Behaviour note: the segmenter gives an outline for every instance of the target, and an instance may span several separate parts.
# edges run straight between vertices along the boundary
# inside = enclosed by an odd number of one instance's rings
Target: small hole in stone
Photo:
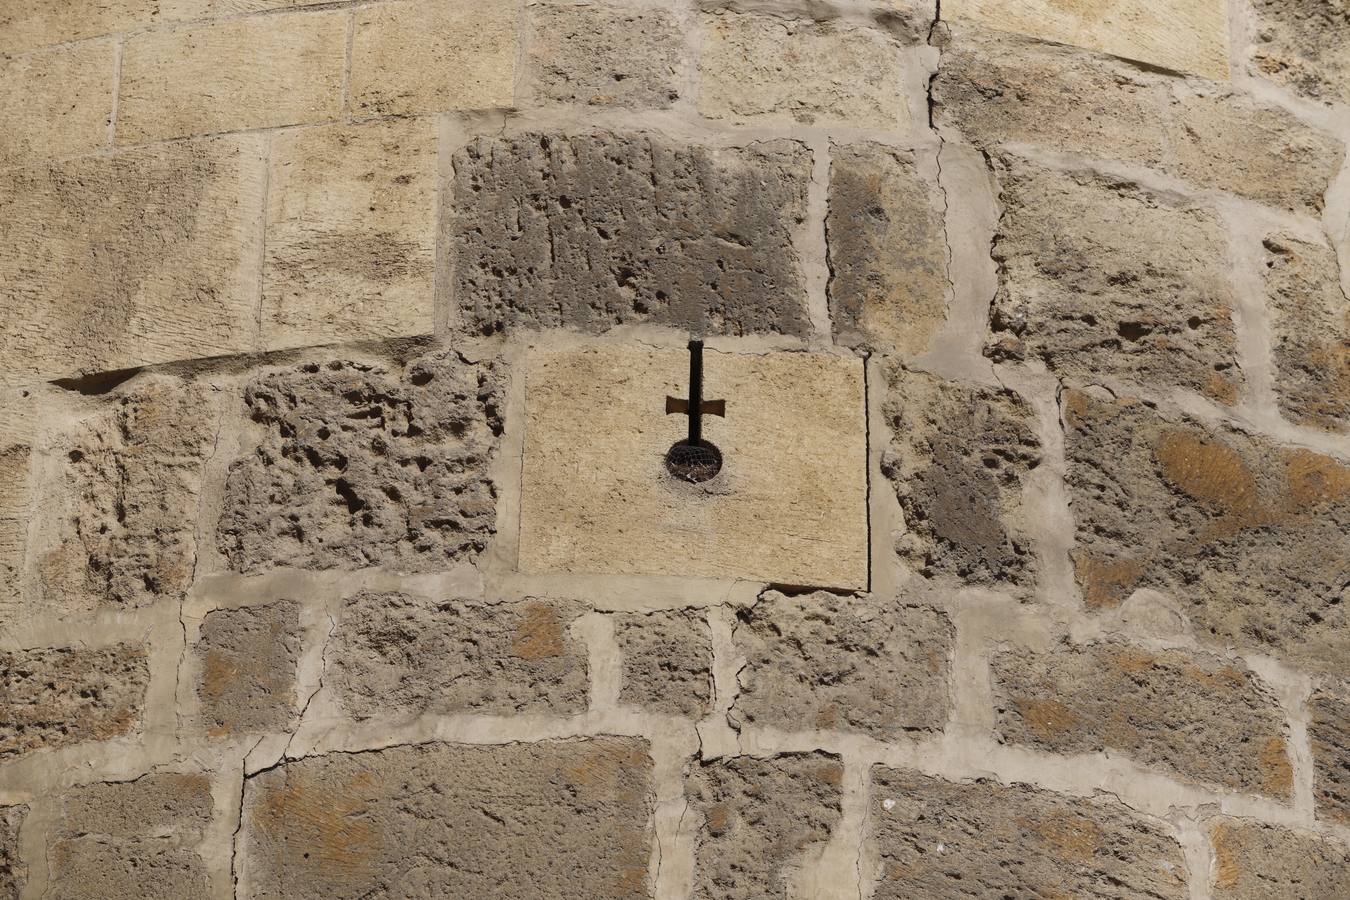
[[[722,466],[722,455],[716,446],[706,441],[691,443],[685,439],[674,444],[667,452],[665,462],[667,470],[676,478],[692,483],[701,483],[710,480],[718,474]]]

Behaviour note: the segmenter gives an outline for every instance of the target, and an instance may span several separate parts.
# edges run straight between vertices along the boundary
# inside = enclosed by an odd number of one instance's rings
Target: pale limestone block
[[[0,162],[22,161],[29,158],[73,155],[91,151],[104,145],[108,137],[108,124],[112,112],[115,50],[113,40],[103,40],[23,56],[0,62]]]
[[[79,2],[72,0],[8,0],[0,6],[0,54],[12,54],[46,46],[83,40],[121,32],[135,27],[155,24],[161,18],[162,0],[99,0],[95,3]]]
[[[432,333],[433,325],[433,286],[435,246],[437,134],[430,119],[300,130],[275,136],[272,148],[263,297],[263,344],[271,350],[357,338],[378,338]]]
[[[332,3],[332,0],[161,0],[160,6],[166,19],[179,21],[219,17],[259,12],[298,8]]]

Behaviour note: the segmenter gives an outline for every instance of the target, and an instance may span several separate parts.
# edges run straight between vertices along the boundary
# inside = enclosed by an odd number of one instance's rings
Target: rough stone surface
[[[192,898],[209,896],[205,864],[197,850],[211,821],[213,806],[210,782],[204,774],[147,775],[130,782],[96,784],[72,789],[57,799],[59,821],[46,849],[51,868],[48,896],[56,900],[138,900],[142,898]]]
[[[122,31],[137,25],[153,24],[163,0],[101,0],[96,4],[57,2],[31,3],[6,3],[0,10],[0,54],[15,54],[40,47],[83,40]]]
[[[969,583],[1012,586],[1025,590],[1034,585],[1038,567],[1030,539],[1036,530],[1023,511],[1022,495],[1026,478],[1042,461],[1042,448],[1033,428],[1034,412],[1028,403],[1011,390],[945,380],[890,364],[887,369],[887,394],[883,410],[893,438],[882,459],[883,473],[890,479],[905,516],[906,531],[897,538],[896,550],[909,566],[928,578],[954,577]]]
[[[803,855],[829,840],[841,818],[843,767],[838,757],[818,752],[782,755],[771,759],[736,757],[698,765],[688,776],[686,792],[691,813],[701,814],[704,820],[696,835],[694,900],[784,900],[796,894],[790,890],[791,878]]]
[[[778,17],[721,12],[701,16],[704,43],[699,59],[699,111],[708,118],[823,126],[838,125],[902,133],[910,131],[901,46],[882,29],[838,23],[818,23]]]
[[[1324,689],[1314,694],[1309,703],[1310,718],[1309,729],[1314,765],[1314,794],[1319,818],[1345,825],[1350,825],[1350,690],[1344,684],[1339,690]]]
[[[0,60],[0,162],[12,163],[30,158],[60,156],[92,151],[106,144],[113,101],[114,46],[112,41],[96,41],[87,44],[41,52],[9,60]]]
[[[656,8],[638,9],[607,4],[580,5],[564,0],[531,3],[527,9],[533,36],[528,52],[531,85],[537,101],[624,107],[665,108],[679,98],[684,76],[684,40],[678,25],[669,11]]]
[[[1148,820],[1119,805],[1064,796],[1021,785],[1006,786],[987,781],[960,784],[905,771],[877,767],[873,768],[868,835],[881,856],[875,900],[923,897],[927,900],[964,900],[975,897],[1017,897],[1186,900],[1186,864],[1180,846],[1162,823]]]
[[[200,669],[197,691],[205,727],[212,736],[288,730],[296,710],[295,684],[297,662],[301,647],[298,604],[283,601],[271,605],[215,610],[204,618],[196,648]]]
[[[616,640],[622,661],[619,701],[668,714],[700,718],[709,712],[712,690],[712,645],[706,614],[700,610],[677,610],[637,614],[614,615]]]
[[[665,397],[687,397],[689,356],[687,350],[657,350],[605,343],[533,353],[526,363],[524,460],[521,477],[520,569],[530,573],[564,572],[723,577],[792,585],[862,589],[867,586],[866,447],[862,361],[834,355],[787,352],[762,354],[704,351],[704,399],[726,399],[725,417],[704,416],[702,435],[722,452],[723,467],[712,480],[695,484],[672,477],[663,463],[668,449],[687,438],[687,418],[665,412]]]
[[[21,893],[27,881],[27,868],[19,855],[19,831],[27,814],[28,807],[12,806],[0,807],[0,900],[20,900]]]
[[[992,251],[1003,270],[992,313],[989,353],[996,360],[1041,359],[1054,373],[1089,382],[1102,374],[1153,384],[1189,388],[1225,403],[1235,403],[1242,373],[1237,369],[1225,231],[1218,217],[1207,208],[1146,191],[1138,186],[1086,172],[1061,173],[1017,162],[1001,173],[1004,212]]]
[[[263,342],[268,350],[347,340],[430,334],[433,329],[433,289],[436,237],[437,133],[431,120],[411,120],[352,127],[339,126],[280,133],[272,140],[263,296]]]
[[[7,621],[20,600],[20,581],[31,518],[29,511],[29,480],[36,399],[30,390],[0,388],[0,622]]]
[[[326,679],[342,707],[356,718],[417,716],[422,713],[551,714],[566,715],[584,712],[587,703],[588,669],[585,646],[570,634],[570,625],[581,612],[579,608],[536,600],[490,604],[457,600],[435,601],[397,593],[364,593],[347,600],[334,634],[329,675]]]
[[[479,109],[512,106],[515,74],[518,7],[515,0],[482,0],[468,4],[448,4],[435,0],[400,0],[361,8],[356,12],[351,64],[351,102],[353,113],[365,117],[404,115],[456,109]]]
[[[444,568],[457,560],[475,558],[495,528],[495,490],[486,472],[501,426],[498,375],[494,364],[473,364],[446,350],[401,367],[337,360],[269,373],[258,378],[245,390],[245,403],[259,430],[256,447],[231,467],[219,530],[219,545],[236,571],[253,572],[275,565],[314,569],[367,567],[375,564],[408,570]]]
[[[353,754],[339,753],[292,762],[247,780],[241,841],[247,897],[340,900],[374,896],[491,897],[542,900],[581,897],[609,900],[648,898],[649,818],[654,800],[647,743],[641,739],[600,737],[596,739],[480,747],[432,744]]]
[[[455,156],[454,286],[459,312],[466,325],[488,334],[514,326],[571,327],[596,333],[620,324],[648,321],[701,333],[806,332],[805,290],[791,236],[804,217],[812,156],[801,143],[777,141],[733,149],[681,146],[647,135],[600,133],[578,135],[534,134],[502,139],[479,138]]]
[[[0,305],[7,313],[0,321],[0,351],[6,362],[0,381],[69,376],[181,359],[251,351],[256,337],[258,218],[265,176],[261,143],[253,137],[165,145],[103,157],[88,157],[46,166],[0,170]]]
[[[1119,642],[1074,647],[1064,646],[1047,653],[1003,652],[992,659],[998,740],[1030,745],[1055,753],[1105,752],[1125,756],[1145,766],[1168,769],[1187,779],[1289,800],[1294,779],[1285,741],[1284,715],[1275,696],[1243,664],[1218,657],[1181,651],[1151,651]]]
[[[1286,417],[1299,424],[1334,431],[1350,430],[1350,303],[1340,285],[1336,253],[1324,246],[1309,243],[1276,232],[1265,238],[1266,288],[1273,319],[1277,398]]]
[[[177,29],[146,32],[128,37],[122,59],[116,130],[118,143],[138,143],[191,135],[309,123],[335,119],[341,114],[348,14],[342,10],[234,19]]]
[[[119,645],[100,649],[60,648],[0,651],[0,762],[38,750],[53,750],[85,742],[106,740],[128,734],[139,723],[149,675],[145,649],[137,646]]]
[[[933,187],[920,176],[914,153],[874,144],[858,144],[834,149],[831,160],[829,208],[826,223],[830,272],[828,289],[835,334],[849,344],[895,349],[909,355],[921,354],[945,319],[948,287],[948,256],[941,202]]]
[[[1220,819],[1210,827],[1210,838],[1214,848],[1214,863],[1211,870],[1211,896],[1216,900],[1297,900],[1342,897],[1350,880],[1350,846],[1303,832],[1267,826],[1248,820]]]
[[[1252,5],[1256,14],[1255,43],[1250,53],[1254,71],[1303,95],[1326,103],[1350,104],[1350,44],[1344,38],[1350,31],[1350,7],[1342,0],[1254,0]]]
[[[1278,445],[1222,427],[1208,428],[1187,417],[1155,409],[1138,400],[1103,401],[1073,390],[1063,395],[1070,507],[1076,522],[1078,546],[1072,555],[1088,609],[1115,608],[1137,588],[1149,587],[1169,594],[1189,618],[1200,639],[1250,652],[1273,654],[1314,670],[1341,671],[1350,648],[1346,587],[1350,580],[1350,466],[1302,448]]]

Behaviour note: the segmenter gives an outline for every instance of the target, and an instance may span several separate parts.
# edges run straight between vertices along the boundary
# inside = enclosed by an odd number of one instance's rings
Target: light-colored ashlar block
[[[116,33],[139,26],[152,25],[160,19],[164,0],[99,0],[91,3],[72,0],[7,0],[0,4],[0,54],[15,54],[42,47],[73,42]]]
[[[664,465],[668,448],[687,437],[687,416],[666,413],[667,397],[688,398],[689,352],[592,343],[576,349],[533,350],[527,366],[519,559],[522,571],[703,576],[847,589],[863,589],[868,583],[866,499],[867,447],[864,424],[864,378],[862,360],[823,354],[704,352],[703,398],[725,401],[725,417],[703,416],[703,437],[720,450],[724,464],[713,479],[695,484],[675,478]]]
[[[0,60],[0,163],[22,162],[33,158],[76,155],[97,149],[108,141],[108,123],[112,113],[115,57],[113,40],[102,40]]]

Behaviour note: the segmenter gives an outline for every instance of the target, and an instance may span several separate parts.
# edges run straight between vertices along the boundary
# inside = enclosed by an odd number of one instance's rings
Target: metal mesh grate
[[[700,483],[710,480],[718,474],[722,466],[722,456],[717,447],[706,441],[695,443],[680,440],[670,448],[666,456],[666,468],[676,478],[693,483]]]

